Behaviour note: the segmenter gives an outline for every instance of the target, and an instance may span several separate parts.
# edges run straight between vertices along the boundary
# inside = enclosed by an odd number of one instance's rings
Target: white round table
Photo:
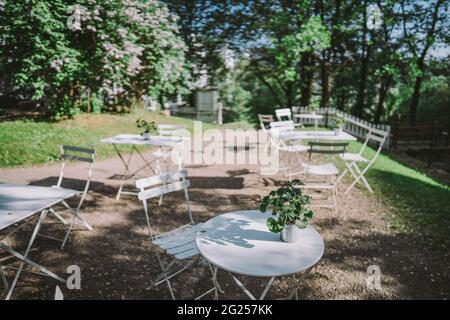
[[[318,124],[318,121],[323,119],[324,117],[324,116],[317,114],[296,114],[295,113],[294,118],[301,119],[310,119],[314,120],[314,127],[317,131]]]
[[[308,271],[320,260],[324,251],[324,243],[322,238],[312,225],[301,231],[301,239],[295,243],[288,243],[281,241],[280,235],[270,232],[267,227],[266,221],[270,214],[254,210],[232,212],[220,215],[206,222],[196,238],[196,244],[201,255],[209,262],[216,267],[234,274],[256,277],[267,277],[271,278],[260,299],[266,295],[275,277],[293,275],[297,273]],[[239,280],[232,275],[233,278],[250,298],[255,298],[242,284]]]

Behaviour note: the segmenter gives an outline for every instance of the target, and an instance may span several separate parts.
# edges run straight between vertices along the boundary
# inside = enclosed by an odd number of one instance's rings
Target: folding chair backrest
[[[272,115],[268,114],[258,114],[258,118],[260,125],[261,130],[265,132],[270,128],[270,123],[274,121],[274,119]]]
[[[188,128],[184,125],[165,124],[159,124],[157,125],[158,133],[161,136],[173,136],[176,132],[178,130],[182,130]]]
[[[78,205],[78,210],[82,205],[85,197],[89,188],[92,171],[95,159],[95,155],[96,151],[93,149],[89,149],[80,147],[63,145],[61,147],[61,159],[62,161],[59,178],[56,186],[61,188],[64,178],[64,172],[67,161],[79,161],[89,163],[89,167],[87,175],[86,181],[80,201]]]
[[[369,128],[366,138],[366,139],[359,153],[361,156],[368,144],[373,142],[378,145],[378,147],[374,156],[370,161],[370,163],[373,163],[376,159],[381,151],[384,144],[389,134],[389,132],[373,128]]]
[[[309,153],[309,158],[310,160],[313,153],[318,154],[340,154],[345,153],[346,149],[349,144],[348,142],[317,142],[312,141],[308,142],[309,147],[310,147],[308,151]]]
[[[190,221],[193,225],[195,223],[193,218],[189,200],[188,189],[190,185],[189,180],[186,180],[187,174],[186,169],[172,173],[167,173],[162,175],[141,179],[136,181],[136,186],[140,191],[138,197],[143,203],[145,213],[149,230],[153,239],[153,233],[151,227],[149,218],[147,200],[152,198],[159,197],[166,194],[183,190]]]
[[[292,120],[292,116],[291,109],[289,108],[285,108],[281,109],[276,109],[275,112],[276,116],[278,121],[288,120]]]
[[[57,184],[58,187],[61,187],[64,177],[64,171],[67,161],[79,161],[89,163],[89,168],[86,181],[85,189],[86,193],[89,186],[90,180],[92,174],[92,170],[95,159],[95,155],[96,151],[94,149],[90,149],[79,147],[63,145],[61,147],[61,155],[62,163],[59,178]]]

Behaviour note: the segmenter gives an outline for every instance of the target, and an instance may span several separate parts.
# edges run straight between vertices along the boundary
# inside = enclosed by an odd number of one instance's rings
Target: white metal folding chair
[[[296,154],[300,152],[305,152],[310,148],[306,145],[302,144],[302,140],[296,139],[283,139],[278,135],[282,132],[290,132],[295,130],[295,126],[292,120],[287,121],[281,121],[271,122],[270,125],[271,128],[269,132],[270,134],[270,143],[277,149],[282,153],[287,154]],[[285,166],[279,169],[287,172],[290,166]]]
[[[374,193],[370,185],[364,176],[365,174],[373,164],[376,160],[381,151],[384,144],[390,132],[383,131],[378,129],[370,128],[368,132],[364,143],[359,153],[341,153],[340,158],[345,162],[346,168],[338,179],[339,182],[349,171],[355,180],[352,183],[347,189],[344,193],[348,193],[358,182],[362,181],[366,188],[372,193]],[[369,143],[373,142],[379,145],[374,155],[371,159],[368,159],[363,156],[365,150]],[[362,170],[358,165],[358,162],[366,165]]]
[[[165,168],[164,172],[169,172],[169,161],[172,156],[172,148],[166,149],[162,147],[159,148],[151,154],[158,159],[155,170],[158,174],[162,173],[160,160],[164,161]],[[165,124],[157,124],[158,135],[165,137],[173,137],[180,136],[176,134],[178,130],[184,130],[187,128],[185,125]],[[181,170],[182,166],[182,159],[180,153],[177,158],[177,162],[178,170]]]
[[[287,108],[282,108],[284,109],[276,109],[275,112],[277,119],[279,122],[284,121],[293,121],[292,113],[291,109]],[[304,124],[292,122],[294,123],[294,127],[303,127],[303,125]]]
[[[311,207],[321,207],[330,208],[337,212],[337,180],[339,173],[338,168],[332,163],[316,165],[309,164],[313,154],[322,154],[335,155],[345,153],[346,147],[348,146],[348,142],[312,142],[312,141],[308,143],[309,145],[309,154],[308,163],[301,162],[302,170],[298,172],[289,172],[289,178],[296,175],[303,175],[303,179],[307,179],[308,176],[312,176],[325,178],[327,181],[312,182],[301,185],[298,187],[303,189],[326,190],[330,190],[331,192],[332,204],[312,204]]]
[[[53,207],[48,210],[55,215],[62,223],[69,226],[65,236],[62,241],[61,250],[65,247],[68,238],[77,220],[88,230],[92,230],[92,228],[80,215],[81,208],[88,192],[94,164],[95,160],[95,150],[73,146],[61,145],[61,157],[62,161],[59,178],[57,184],[51,187],[58,188],[65,188],[62,186],[64,179],[64,172],[67,161],[81,161],[89,164],[86,182],[83,191],[80,191],[81,197],[79,202],[76,208],[72,208],[66,201],[62,201],[63,210],[55,210]],[[71,222],[69,223],[61,216],[60,212],[67,212],[71,214]],[[52,237],[40,234],[42,236],[61,241],[60,239],[56,239]]]
[[[196,224],[193,218],[189,200],[188,189],[190,182],[186,180],[187,174],[187,170],[182,170],[174,173],[169,173],[136,181],[136,186],[140,190],[138,197],[143,203],[147,226],[149,231],[151,243],[166,253],[172,259],[169,263],[165,263],[160,254],[156,252],[157,258],[162,272],[153,283],[153,287],[165,282],[167,285],[173,300],[175,300],[175,295],[171,284],[170,279],[190,267],[200,255],[195,242],[197,233],[201,231],[202,223]],[[157,235],[153,232],[150,221],[150,214],[147,201],[149,199],[159,197],[165,194],[182,190],[184,192],[185,200],[189,218],[189,223],[168,232]],[[210,289],[195,299],[199,299],[213,291],[217,300],[220,287],[216,279],[217,271],[217,267],[208,264],[213,277],[214,287]]]
[[[274,121],[274,119],[272,115],[268,114],[258,114],[258,118],[260,125],[260,127],[263,132],[267,132],[268,129],[270,129],[270,123]]]

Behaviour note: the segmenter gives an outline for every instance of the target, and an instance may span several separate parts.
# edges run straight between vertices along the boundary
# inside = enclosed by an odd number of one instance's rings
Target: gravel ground
[[[389,209],[364,190],[355,187],[349,195],[339,194],[339,213],[326,209],[316,209],[313,224],[323,237],[325,244],[325,253],[313,272],[304,280],[300,294],[301,299],[448,299],[450,295],[449,262],[449,252],[423,246],[421,239],[414,235],[400,234],[389,229],[388,222],[384,218]],[[145,220],[142,203],[132,196],[124,196],[117,202],[115,198],[122,168],[119,157],[96,162],[93,180],[83,211],[83,217],[94,227],[93,231],[75,230],[65,250],[61,251],[57,242],[41,237],[37,239],[30,257],[60,275],[64,275],[69,264],[79,266],[82,273],[82,290],[71,290],[61,286],[65,299],[170,299],[167,288],[163,285],[151,289],[151,282],[159,273],[154,249],[146,238]],[[261,175],[257,166],[247,165],[201,165],[187,167],[192,184],[190,195],[194,217],[199,222],[203,222],[219,214],[231,211],[258,208],[261,198],[287,178],[282,175],[270,176]],[[155,201],[150,203],[152,222],[158,231],[168,230],[187,221],[181,193],[166,196],[160,208]],[[0,169],[0,181],[4,181],[48,186],[56,183],[59,170],[58,164],[25,168]],[[194,267],[176,277],[173,283],[178,298],[192,298],[209,288],[211,284],[209,270],[199,261]],[[53,299],[56,283],[51,279],[24,272],[14,294],[13,299]],[[219,272],[219,281],[226,292],[219,298],[226,299],[243,299],[247,298],[225,273]],[[381,273],[381,290],[371,290],[366,286],[367,268],[372,265],[380,266]],[[67,171],[68,187],[80,187],[84,171],[83,165],[72,164]],[[277,279],[267,298],[283,298],[289,291],[289,279]],[[32,228],[25,228],[7,241],[24,252]],[[56,220],[48,219],[41,232],[62,237],[65,229]],[[261,292],[268,279],[242,277],[242,281],[255,293]],[[14,262],[0,251],[0,263],[4,265]],[[339,187],[342,192],[346,187],[345,183]],[[136,161],[132,166],[137,167],[141,164]],[[11,278],[12,272],[8,270],[7,275]],[[141,176],[152,175],[149,171]]]

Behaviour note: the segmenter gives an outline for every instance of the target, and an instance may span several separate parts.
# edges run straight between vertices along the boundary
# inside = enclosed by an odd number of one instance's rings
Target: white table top
[[[308,140],[315,140],[336,141],[355,141],[358,139],[344,131],[342,131],[337,135],[332,131],[281,131],[277,133],[279,138],[284,139]]]
[[[205,223],[201,232],[197,235],[196,242],[199,251],[206,260],[224,270],[237,274],[260,277],[268,277],[289,275],[303,271],[311,267],[319,261],[324,251],[324,245],[321,235],[311,226],[301,231],[301,239],[295,243],[288,243],[281,241],[280,234],[272,233],[267,229],[266,219],[272,215],[255,210],[229,212],[218,216]]]
[[[101,140],[102,143],[119,144],[145,145],[164,146],[178,146],[188,138],[185,137],[180,137],[158,136],[153,136],[152,135],[150,139],[146,139],[140,135],[132,134],[122,134],[107,138]]]
[[[319,120],[324,118],[324,116],[316,114],[294,114],[294,118],[299,118],[310,119],[314,119]]]
[[[6,183],[0,183],[0,230],[4,229],[33,215],[74,195],[80,193],[77,190],[65,189],[27,185],[21,185]]]

